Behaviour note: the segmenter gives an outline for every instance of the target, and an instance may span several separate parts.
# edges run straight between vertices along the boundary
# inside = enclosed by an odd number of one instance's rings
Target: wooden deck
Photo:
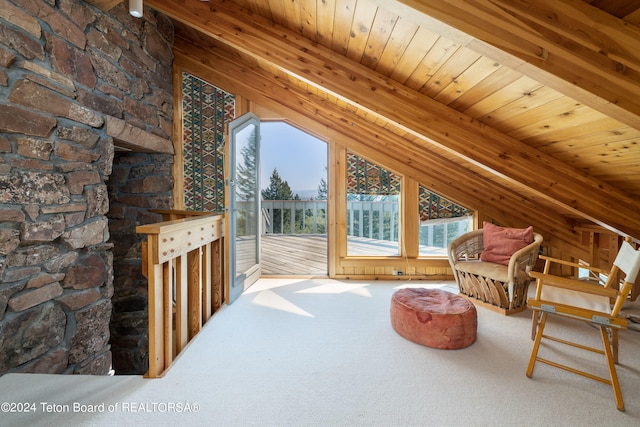
[[[262,236],[261,245],[262,276],[279,276],[284,275],[299,276],[324,276],[328,275],[327,258],[327,235],[291,235],[269,234]],[[350,237],[348,243],[349,255],[362,256],[398,256],[398,243],[354,237]],[[446,249],[421,246],[420,254],[433,256],[447,256]]]
[[[263,276],[282,275],[304,275],[327,276],[328,272],[327,265],[327,235],[263,235],[261,242],[261,263]]]

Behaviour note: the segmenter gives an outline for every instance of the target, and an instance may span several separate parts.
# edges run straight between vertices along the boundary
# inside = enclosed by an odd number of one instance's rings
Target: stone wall
[[[171,49],[173,30],[169,20],[146,9],[144,19],[131,18],[122,3],[106,14],[79,0],[0,0],[0,349],[0,375],[10,372],[80,373],[103,374],[110,372],[112,362],[109,324],[112,314],[115,275],[122,275],[113,256],[130,250],[120,248],[120,242],[110,238],[109,217],[114,215],[116,224],[125,208],[118,207],[110,214],[107,184],[113,171],[113,161],[119,141],[108,131],[107,122],[123,123],[142,139],[171,141],[172,113]],[[146,193],[150,187],[136,187],[136,179],[129,176],[116,184],[108,183],[111,190],[123,185],[131,193]],[[172,182],[169,173],[163,178],[162,190]],[[154,163],[154,156],[144,154],[145,161]],[[166,197],[162,196],[161,207],[167,207]]]

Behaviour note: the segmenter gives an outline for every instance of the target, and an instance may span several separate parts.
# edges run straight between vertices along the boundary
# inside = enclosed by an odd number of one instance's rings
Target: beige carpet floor
[[[531,348],[529,311],[506,317],[478,306],[478,339],[472,346],[459,350],[437,350],[415,344],[398,335],[389,323],[389,300],[399,286],[441,287],[456,292],[451,283],[338,281],[330,280],[261,279],[233,304],[220,310],[163,379],[150,380],[135,376],[102,377],[11,374],[0,377],[0,402],[11,402],[14,410],[21,405],[22,413],[6,412],[6,404],[0,414],[1,426],[341,426],[640,426],[640,332],[622,331],[621,335],[619,375],[627,411],[617,412],[610,386],[542,365],[537,365],[532,380],[524,376]],[[585,335],[587,342],[598,342],[597,331],[587,325],[562,321],[549,324],[550,331],[569,326],[569,335]],[[570,356],[572,362],[595,367],[605,374],[595,363],[601,356],[577,354]],[[542,353],[552,357],[563,357],[555,346],[543,346]],[[624,309],[631,313],[640,313],[635,303]],[[34,411],[24,412],[25,405]]]

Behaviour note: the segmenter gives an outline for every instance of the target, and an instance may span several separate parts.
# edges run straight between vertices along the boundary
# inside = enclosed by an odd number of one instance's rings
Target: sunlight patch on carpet
[[[372,297],[371,293],[367,288],[370,284],[358,283],[333,282],[322,284],[295,292],[302,294],[338,294],[349,293],[369,298]]]
[[[299,283],[306,281],[306,279],[293,278],[279,279],[270,279],[260,279],[257,281],[250,287],[244,291],[244,294],[258,293],[265,290],[278,288],[280,287],[287,286]]]
[[[253,304],[264,307],[282,311],[294,314],[313,318],[314,316],[291,302],[285,298],[270,290],[263,290],[256,295],[252,301]]]

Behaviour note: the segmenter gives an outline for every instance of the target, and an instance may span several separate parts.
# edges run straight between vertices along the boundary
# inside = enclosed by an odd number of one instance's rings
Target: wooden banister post
[[[188,265],[188,321],[189,337],[190,341],[200,330],[202,325],[201,311],[202,313],[202,297],[201,278],[202,274],[201,269],[201,252],[200,247],[187,253]]]
[[[222,263],[223,263],[221,250],[222,244],[222,238],[212,242],[212,250],[213,254],[212,258],[213,280],[212,288],[213,304],[213,312],[217,311],[221,307],[222,301],[222,288],[223,284],[222,277]]]
[[[189,341],[188,322],[188,312],[187,308],[188,304],[188,289],[187,285],[188,283],[187,274],[188,270],[187,265],[187,256],[182,255],[177,259],[176,266],[176,337],[177,353],[180,353]]]
[[[172,262],[169,261],[162,264],[163,281],[162,286],[162,303],[163,325],[163,345],[164,357],[163,372],[172,363],[173,359],[173,298],[172,296],[174,283],[173,276]]]
[[[150,264],[148,271],[148,295],[149,349],[149,367],[148,376],[154,378],[160,376],[164,370],[164,347],[163,339],[164,335],[162,289],[163,272],[161,264]],[[153,259],[152,254],[157,246],[157,236],[149,236],[148,253],[148,260]]]
[[[202,322],[204,323],[211,317],[212,313],[212,277],[211,260],[212,258],[211,247],[210,243],[203,247],[202,261],[203,275],[202,287],[203,291]]]

